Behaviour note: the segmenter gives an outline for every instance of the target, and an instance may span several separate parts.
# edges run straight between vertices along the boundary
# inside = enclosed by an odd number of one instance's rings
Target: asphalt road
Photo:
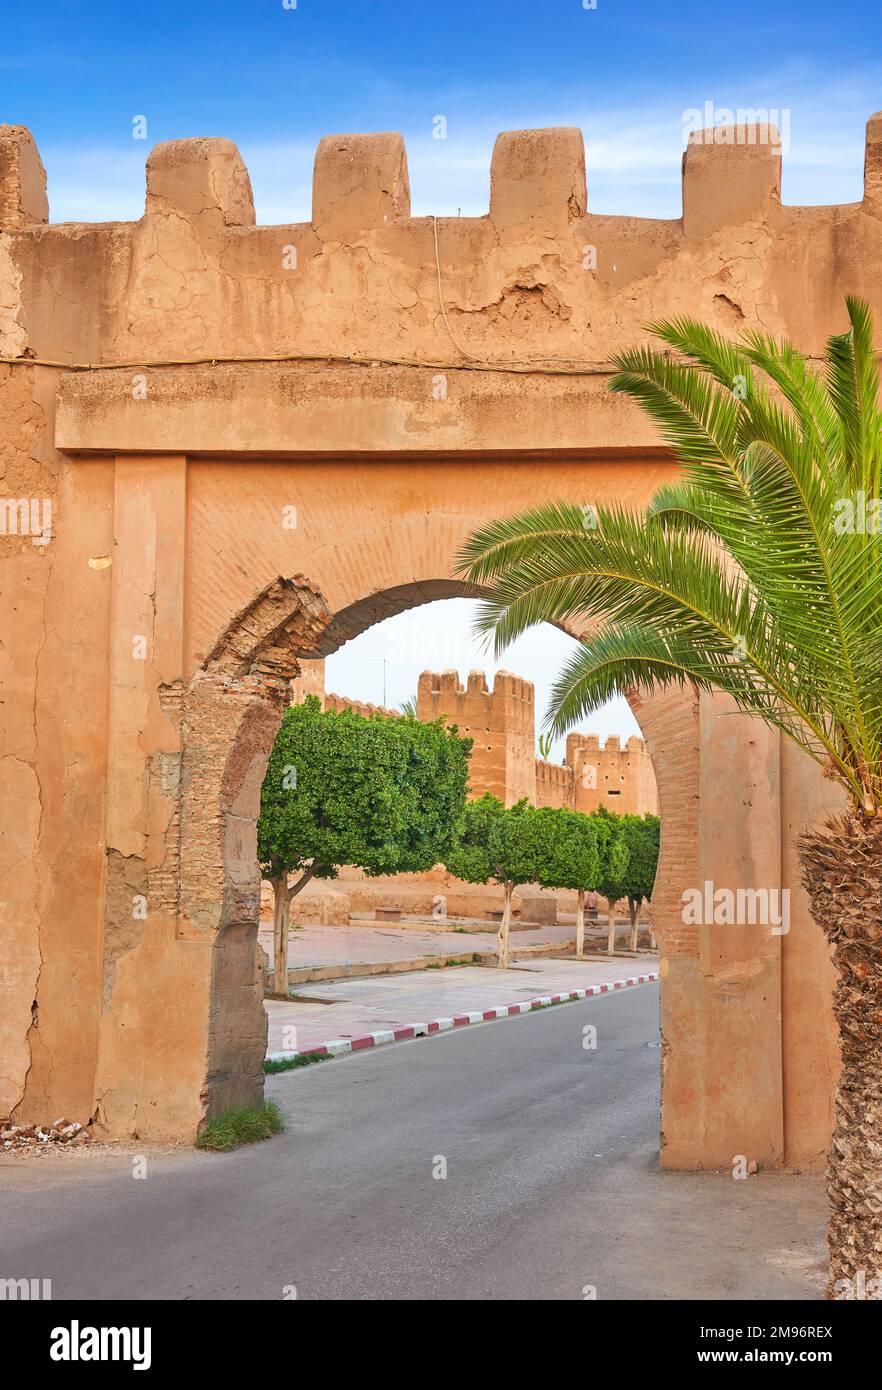
[[[593,1287],[598,1299],[812,1299],[822,1294],[824,1201],[819,1179],[763,1174],[738,1183],[727,1174],[670,1173],[657,1169],[659,1039],[657,985],[644,987],[350,1056],[270,1079],[267,1089],[287,1113],[288,1129],[270,1142],[222,1156],[186,1150],[159,1157],[147,1150],[147,1178],[133,1179],[132,1152],[0,1161],[0,1276],[51,1278],[53,1298],[220,1299],[303,1299],[584,1299]],[[597,1026],[597,1048],[583,1048],[583,1027]]]

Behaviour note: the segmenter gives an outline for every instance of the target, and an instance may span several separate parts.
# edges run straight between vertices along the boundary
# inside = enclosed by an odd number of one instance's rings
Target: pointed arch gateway
[[[411,218],[404,142],[395,134],[327,136],[316,153],[311,221],[282,227],[256,227],[247,169],[229,140],[170,141],[150,153],[144,218],[94,227],[48,224],[42,163],[22,127],[0,127],[4,378],[16,491],[53,499],[53,538],[44,549],[17,535],[3,538],[16,616],[3,649],[13,673],[7,786],[11,900],[0,1109],[21,1119],[96,1115],[110,1134],[192,1139],[203,1116],[255,1091],[261,1039],[253,944],[253,826],[262,765],[295,662],[394,610],[449,593],[458,547],[475,526],[551,498],[642,506],[676,469],[644,417],[605,389],[610,355],[643,340],[645,322],[688,312],[727,333],[752,326],[812,346],[839,329],[845,292],[864,293],[879,313],[882,117],[868,123],[863,202],[795,210],[780,204],[780,147],[752,139],[691,139],[683,164],[683,217],[665,221],[589,214],[582,133],[574,129],[504,132],[494,147],[486,217]],[[674,1166],[724,1166],[738,1153],[768,1164],[820,1165],[828,1140],[837,1058],[829,954],[806,909],[793,847],[798,832],[831,810],[830,790],[794,749],[712,697],[671,692],[636,708],[655,764],[664,828],[656,907],[662,950],[663,1161]],[[708,884],[790,890],[790,933],[682,922],[681,892]],[[792,267],[813,264],[812,294]]]

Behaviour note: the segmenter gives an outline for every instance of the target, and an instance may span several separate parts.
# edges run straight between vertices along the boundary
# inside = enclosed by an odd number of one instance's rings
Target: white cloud
[[[430,120],[403,126],[407,146],[414,215],[480,215],[488,211],[490,162],[495,136],[502,129],[576,124],[585,133],[590,209],[607,214],[677,217],[680,212],[680,163],[684,140],[683,111],[711,101],[715,108],[789,110],[790,146],[784,157],[784,197],[790,203],[852,201],[860,199],[865,121],[882,103],[882,69],[874,67],[822,81],[805,65],[793,64],[789,70],[747,81],[708,84],[699,90],[660,93],[615,104],[556,96],[552,103],[538,93],[502,93],[454,93],[437,105],[448,117],[448,139],[434,140]],[[145,143],[133,141],[120,147],[47,146],[44,151],[53,221],[135,219],[143,211]],[[253,181],[258,221],[269,225],[310,219],[312,164],[319,133],[295,139],[239,142]]]

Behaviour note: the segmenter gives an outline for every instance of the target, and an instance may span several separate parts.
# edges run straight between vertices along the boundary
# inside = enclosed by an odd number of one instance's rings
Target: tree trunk
[[[585,889],[579,889],[577,896],[576,948],[576,954],[577,958],[582,958],[584,954],[585,920]]]
[[[608,937],[607,954],[611,955],[615,954],[616,940],[615,922],[616,910],[615,912],[616,904],[611,901],[608,906]]]
[[[852,1299],[882,1297],[882,826],[869,828],[857,819],[847,819],[804,835],[800,842],[801,871],[814,917],[831,943],[838,976],[832,1005],[839,1029],[842,1069],[836,1094],[833,1136],[828,1156],[827,1187],[830,1210],[828,1233],[829,1261],[827,1298]]]
[[[636,953],[637,949],[639,925],[639,912],[640,902],[629,898],[630,929],[629,948],[632,953]]]
[[[504,897],[503,914],[498,935],[498,962],[500,968],[508,968],[509,948],[509,934],[513,885],[511,881],[505,881],[504,886]]]
[[[276,997],[288,997],[288,941],[290,898],[287,881],[287,873],[283,873],[270,879],[273,888],[274,904],[273,930],[274,934],[274,979],[273,992]]]

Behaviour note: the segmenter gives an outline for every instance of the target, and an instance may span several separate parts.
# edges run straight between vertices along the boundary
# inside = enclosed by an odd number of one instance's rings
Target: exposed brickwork
[[[682,894],[684,886],[698,883],[700,792],[699,732],[699,707],[697,695],[672,689],[647,698],[632,696],[632,707],[646,736],[649,753],[657,774],[661,836],[659,871],[653,896],[653,923],[665,955],[698,955],[698,927],[682,923]]]
[[[252,1102],[261,1094],[266,1022],[262,1005],[263,983],[256,946],[261,886],[256,861],[256,824],[266,763],[299,667],[295,653],[313,648],[331,616],[320,595],[304,581],[276,579],[234,619],[185,688],[166,692],[165,705],[180,721],[182,751],[178,778],[166,766],[167,792],[176,798],[176,809],[169,823],[165,859],[151,874],[150,899],[175,919],[179,940],[211,942],[213,951],[208,1067],[203,1097],[206,1114],[216,1113],[233,1104]]]
[[[0,227],[12,228],[48,222],[48,205],[46,195],[46,176],[37,148],[29,131],[23,126],[0,125]]]

